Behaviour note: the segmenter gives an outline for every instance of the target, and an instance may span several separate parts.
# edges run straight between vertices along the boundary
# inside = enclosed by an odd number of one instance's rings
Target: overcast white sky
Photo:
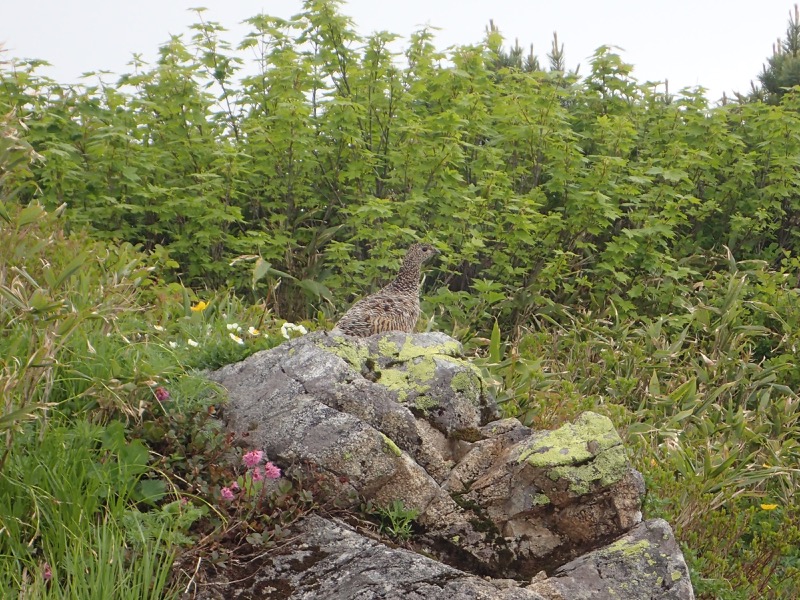
[[[556,30],[564,44],[569,68],[581,63],[581,73],[586,73],[587,58],[602,44],[621,46],[625,60],[635,66],[634,74],[640,81],[669,79],[671,92],[685,86],[703,85],[712,101],[733,90],[747,91],[751,80],[757,76],[777,37],[784,35],[792,0],[578,0],[348,0],[340,10],[353,19],[360,34],[384,29],[404,36],[424,25],[439,26],[438,47],[479,42],[489,19],[494,19],[510,44],[517,38],[524,47],[533,42],[535,52],[543,60]],[[240,22],[262,12],[286,18],[301,11],[302,0],[0,0],[0,41],[6,49],[5,57],[39,58],[54,64],[47,74],[63,83],[75,82],[83,72],[103,69],[124,74],[133,53],[141,53],[147,61],[155,57],[158,46],[174,34],[185,33],[196,17],[189,7],[206,6],[205,20],[217,21],[230,30],[226,37],[235,47],[247,30]]]

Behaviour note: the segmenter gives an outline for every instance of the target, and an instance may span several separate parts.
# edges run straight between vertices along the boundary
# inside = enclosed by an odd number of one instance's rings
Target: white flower
[[[169,346],[174,349],[177,348],[178,345],[177,342],[173,341],[169,341]]]
[[[289,333],[296,332],[302,335],[306,334],[307,332],[306,328],[302,325],[297,325],[293,323],[287,322],[281,326],[281,333],[284,338],[288,339],[292,336]]]
[[[259,330],[258,330],[252,326],[251,325],[248,329],[248,333],[252,336],[256,336],[260,334]]]
[[[156,331],[160,332],[164,332],[165,330],[166,329],[162,326],[156,324],[156,325],[153,326]]]
[[[238,323],[234,323],[230,324],[227,324],[227,328],[229,332],[230,331],[241,332],[242,330]]]
[[[243,345],[244,343],[242,339],[234,334],[232,331],[231,333],[229,333],[230,338],[238,344]]]
[[[187,342],[188,345],[192,347],[198,347],[199,345],[199,343],[191,339],[188,339]]]

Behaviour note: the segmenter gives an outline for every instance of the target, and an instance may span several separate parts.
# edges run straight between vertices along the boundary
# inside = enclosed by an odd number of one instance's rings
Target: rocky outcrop
[[[644,488],[641,476],[628,464],[621,441],[608,418],[588,412],[556,431],[533,431],[513,419],[498,420],[498,410],[487,394],[478,370],[462,357],[459,343],[442,334],[384,334],[362,339],[317,332],[214,372],[213,377],[228,390],[230,402],[225,411],[229,428],[244,447],[263,449],[283,467],[313,465],[315,473],[327,478],[327,488],[341,504],[355,506],[366,500],[385,507],[397,500],[417,512],[421,532],[413,537],[415,548],[455,568],[478,575],[527,581],[541,571],[554,574],[552,586],[537,594],[578,598],[565,582],[576,578],[563,572],[569,560],[608,550],[641,522],[640,503]],[[665,578],[653,566],[640,580],[652,598],[691,597],[691,586],[686,596],[663,596]],[[676,573],[689,582],[683,558],[661,569],[671,577]],[[395,597],[353,594],[352,598]]]
[[[694,597],[683,556],[675,540],[669,524],[660,518],[638,524],[627,534],[609,545],[589,553],[558,568],[552,576],[535,582],[526,588],[537,592],[549,600],[601,600],[609,598],[618,598],[628,600],[649,600],[653,598],[668,600],[679,600]]]

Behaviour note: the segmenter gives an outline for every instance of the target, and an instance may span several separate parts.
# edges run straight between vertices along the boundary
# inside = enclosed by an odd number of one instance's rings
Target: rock
[[[643,480],[627,461],[621,441],[609,419],[590,412],[554,431],[533,431],[513,419],[497,420],[498,410],[486,391],[478,370],[461,356],[461,344],[442,334],[387,333],[364,339],[317,332],[297,339],[211,374],[230,393],[224,416],[239,445],[263,450],[282,467],[309,465],[342,505],[356,506],[366,500],[385,507],[397,500],[417,512],[422,532],[414,536],[415,548],[461,571],[498,578],[529,579],[543,570],[553,572],[574,558],[601,549],[640,523]]]
[[[517,582],[506,580],[487,581],[408,550],[393,548],[362,536],[344,523],[312,515],[293,528],[293,536],[302,539],[301,543],[286,545],[268,554],[262,553],[259,559],[232,571],[230,580],[218,579],[211,586],[200,584],[191,589],[183,597],[201,600],[224,600],[230,598],[268,598],[276,600],[367,600],[375,599],[396,600],[545,600],[536,591],[524,589]]]
[[[558,568],[552,577],[540,582],[535,582],[526,588],[539,592],[549,600],[604,600],[608,598],[619,598],[629,600],[649,600],[653,598],[681,600],[694,598],[687,566],[668,523],[661,519],[653,519],[637,525],[627,534],[608,546],[587,554]]]

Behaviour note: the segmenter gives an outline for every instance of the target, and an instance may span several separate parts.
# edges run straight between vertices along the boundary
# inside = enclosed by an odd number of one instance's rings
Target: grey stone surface
[[[235,598],[259,598],[278,600],[545,600],[536,591],[523,589],[519,583],[508,580],[487,581],[405,549],[392,548],[358,534],[348,525],[317,516],[310,516],[295,529],[294,534],[300,541],[264,555],[258,563],[245,566],[237,574],[238,580],[219,579],[210,584],[194,584],[183,597],[201,600],[229,600]]]
[[[541,582],[537,582],[528,587],[553,600],[602,600],[616,598],[627,600],[649,600],[655,598],[667,600],[685,600],[694,598],[687,566],[668,523],[661,519],[652,519],[639,524],[627,534],[608,546],[589,553],[558,568],[552,577]]]

